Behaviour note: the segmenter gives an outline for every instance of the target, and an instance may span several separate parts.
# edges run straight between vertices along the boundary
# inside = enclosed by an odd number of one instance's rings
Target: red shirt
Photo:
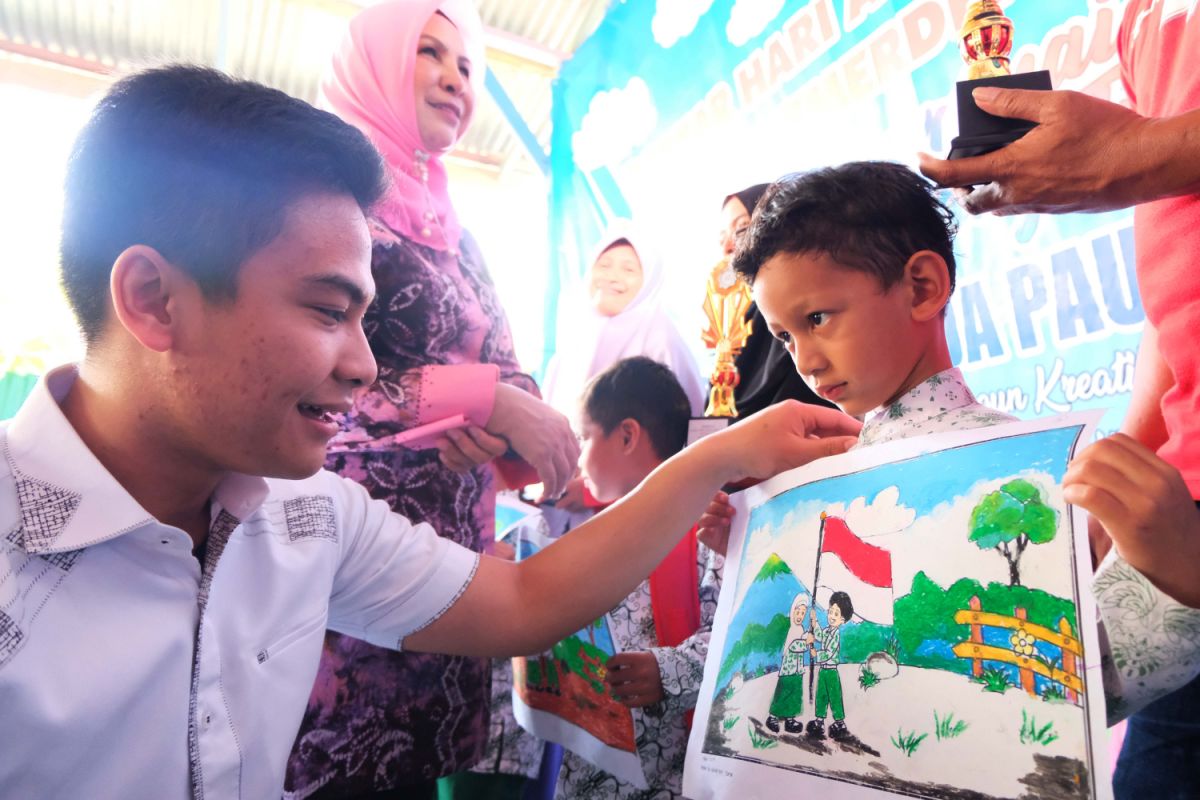
[[[1181,472],[1194,498],[1200,498],[1200,263],[1200,195],[1193,194],[1140,205],[1135,210],[1135,236],[1139,289],[1147,317],[1159,333],[1159,352],[1174,374],[1175,384],[1162,398],[1161,408],[1169,438],[1158,454]],[[1153,117],[1170,117],[1200,108],[1200,0],[1130,0],[1119,32],[1118,47],[1126,90],[1138,114]]]

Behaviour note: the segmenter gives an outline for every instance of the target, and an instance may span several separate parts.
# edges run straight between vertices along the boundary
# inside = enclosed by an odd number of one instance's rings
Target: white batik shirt
[[[300,482],[229,475],[214,492],[204,565],[195,559],[190,535],[151,517],[88,450],[58,406],[76,379],[73,367],[47,375],[11,422],[0,426],[0,798],[121,798],[125,800],[280,798],[286,763],[314,680],[326,627],[394,649],[452,605],[471,579],[478,562],[476,554],[436,535],[428,525],[412,525],[356,484],[325,471]]]
[[[1101,663],[1110,725],[1200,676],[1200,610],[1184,606],[1157,588],[1149,579],[1122,559],[1113,549],[1094,573],[1092,586],[1101,616]],[[1016,419],[978,403],[956,367],[933,376],[891,404],[872,413],[864,425],[856,448],[918,435],[1001,424]]]
[[[720,589],[724,558],[700,544],[697,549],[697,569],[700,606],[700,626],[696,633],[675,647],[658,647],[653,618],[649,580],[645,581],[610,614],[614,641],[622,652],[651,651],[657,659],[665,697],[661,703],[632,710],[637,747],[649,790],[640,790],[599,769],[570,751],[565,750],[555,800],[674,800],[681,797],[683,768],[687,745],[686,712],[695,708],[698,696]]]

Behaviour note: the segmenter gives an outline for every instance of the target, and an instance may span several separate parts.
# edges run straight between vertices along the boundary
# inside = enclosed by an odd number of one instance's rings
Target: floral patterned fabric
[[[1200,610],[1183,605],[1161,591],[1145,576],[1122,559],[1113,548],[1095,572],[1092,586],[1099,608],[1107,644],[1102,653],[1102,665],[1109,724],[1114,724],[1157,699],[1185,685],[1200,675]]]
[[[1092,585],[1102,621],[1101,662],[1110,725],[1200,676],[1200,610],[1179,604],[1112,550],[1096,570]],[[1016,419],[979,404],[956,368],[931,377],[892,404],[873,413],[861,430],[858,447],[929,433],[988,426]]]
[[[892,403],[871,413],[864,424],[856,447],[863,447],[929,433],[982,427],[1014,421],[1015,417],[999,412],[979,403],[963,379],[958,368],[951,368],[929,378]]]
[[[479,552],[493,540],[495,490],[490,465],[460,475],[442,466],[436,450],[400,449],[385,442],[394,433],[425,423],[434,405],[427,401],[449,369],[478,369],[479,364],[497,365],[501,380],[536,393],[534,381],[518,370],[509,329],[494,288],[475,243],[465,235],[457,257],[403,239],[375,221],[372,270],[378,293],[363,323],[379,368],[379,380],[356,400],[347,433],[333,444],[327,468],[363,484],[372,496],[387,501],[393,510],[416,522],[429,522],[441,535]],[[288,768],[285,787],[290,797],[343,797],[424,781],[465,769],[480,760],[487,736],[490,663],[487,659],[395,652],[331,632],[327,636],[318,675]],[[491,395],[495,380],[483,378],[476,392]],[[471,406],[470,398],[463,398],[463,411]]]
[[[648,651],[654,653],[658,663],[665,696],[662,702],[633,711],[636,742],[649,790],[640,790],[599,769],[570,751],[565,751],[555,796],[559,800],[672,800],[681,797],[683,766],[687,743],[685,713],[696,705],[720,588],[724,558],[700,544],[697,549],[697,568],[702,627],[676,647],[657,647],[648,579],[611,613],[614,641],[622,651]]]

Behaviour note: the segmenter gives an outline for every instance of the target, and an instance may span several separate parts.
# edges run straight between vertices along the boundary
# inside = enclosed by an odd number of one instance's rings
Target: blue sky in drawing
[[[1012,436],[949,449],[875,467],[846,475],[817,480],[779,494],[753,511],[748,526],[750,532],[766,525],[777,531],[783,527],[783,518],[790,513],[794,519],[803,519],[833,504],[845,504],[857,497],[873,498],[881,491],[894,485],[900,489],[899,503],[914,510],[918,516],[925,516],[942,503],[951,503],[966,493],[981,480],[1032,471],[1046,473],[1059,483],[1065,472],[1073,441],[1079,436],[1082,425]]]

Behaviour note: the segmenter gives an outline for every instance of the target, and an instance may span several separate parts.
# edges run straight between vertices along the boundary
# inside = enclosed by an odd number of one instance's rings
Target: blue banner
[[[670,311],[698,352],[704,277],[720,256],[716,243],[717,213],[726,194],[785,173],[860,159],[889,159],[915,166],[918,151],[944,154],[958,129],[953,89],[965,70],[956,43],[967,0],[630,0],[613,6],[605,20],[562,69],[553,96],[551,232],[555,262],[551,284],[570,285],[583,274],[588,251],[612,218],[631,216],[657,236],[668,266]],[[958,286],[946,318],[952,354],[983,401],[1024,418],[1083,408],[1105,408],[1101,434],[1115,430],[1128,404],[1143,313],[1134,278],[1132,214],[972,218],[960,213]],[[1055,87],[1123,101],[1115,41],[1124,3],[1099,0],[1015,1],[1003,4],[1015,27],[1014,71],[1050,70]],[[547,349],[552,351],[558,308],[547,310]]]

